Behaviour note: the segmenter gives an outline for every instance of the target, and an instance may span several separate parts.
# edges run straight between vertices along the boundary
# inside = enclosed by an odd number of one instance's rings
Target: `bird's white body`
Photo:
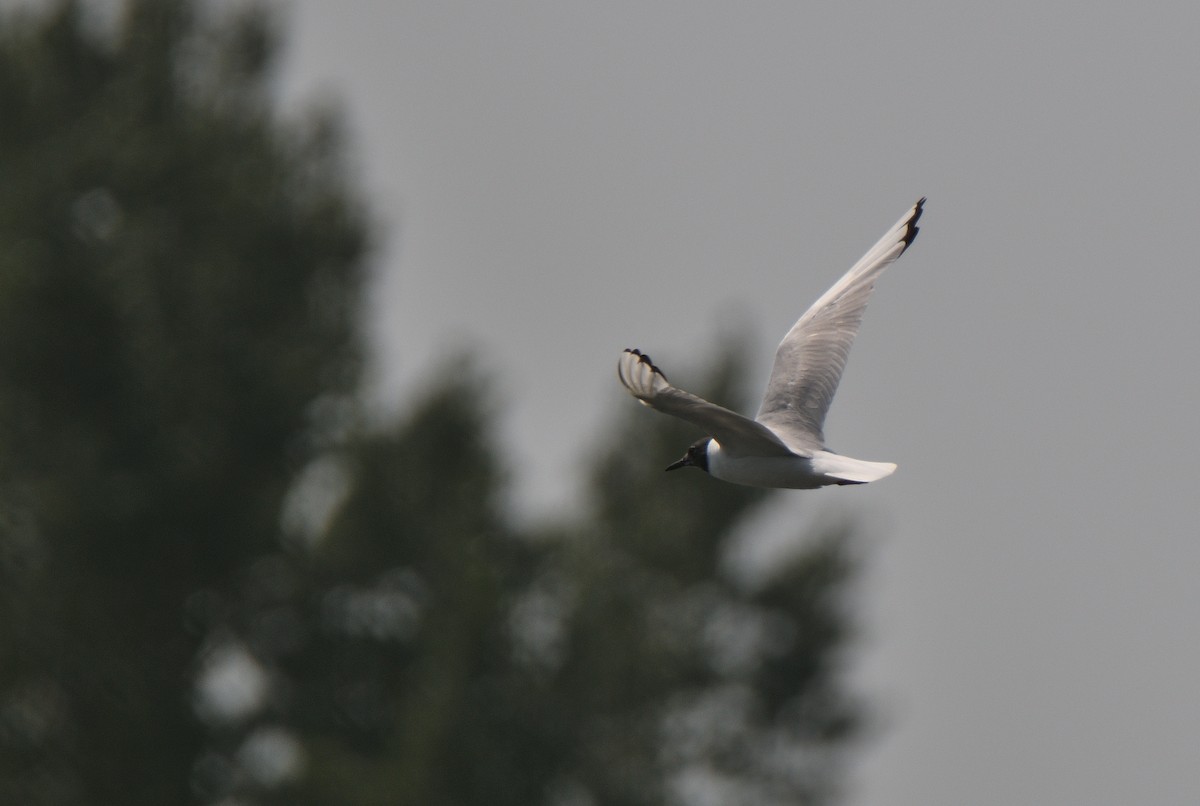
[[[824,486],[868,483],[886,477],[895,471],[896,464],[859,460],[822,450],[816,451],[810,456],[801,455],[770,457],[732,455],[722,449],[715,439],[707,444],[708,472],[714,477],[728,482],[750,486],[791,489],[814,489]]]
[[[711,435],[690,447],[685,457],[666,469],[695,465],[721,480],[750,486],[809,489],[830,485],[863,484],[886,477],[896,470],[896,464],[854,459],[828,451],[824,442],[823,425],[876,278],[912,244],[924,203],[923,197],[844,275],[802,315],[779,344],[769,382],[757,416],[753,420],[674,387],[648,357],[637,350],[626,350],[618,365],[619,380],[642,404],[693,423]]]

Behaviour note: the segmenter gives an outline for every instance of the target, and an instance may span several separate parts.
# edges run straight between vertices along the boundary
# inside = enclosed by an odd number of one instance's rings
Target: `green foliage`
[[[483,383],[470,370],[455,372],[418,407],[409,422],[388,432],[361,434],[337,454],[348,484],[335,514],[306,558],[308,623],[316,626],[302,650],[271,660],[295,689],[287,719],[310,751],[308,778],[286,802],[333,803],[512,804],[570,802],[571,796],[616,806],[694,801],[689,789],[702,779],[736,803],[828,803],[837,784],[841,751],[857,726],[857,710],[839,686],[839,649],[846,641],[845,585],[853,567],[843,532],[814,539],[759,581],[739,581],[730,571],[731,534],[765,497],[763,492],[721,484],[697,472],[667,477],[660,468],[692,439],[686,427],[628,405],[617,429],[621,436],[597,465],[592,490],[595,514],[540,532],[520,532],[505,522],[497,497],[502,477],[487,438],[489,423],[475,395]],[[725,400],[738,383],[734,352],[721,362],[708,392]]]
[[[280,503],[303,452],[310,407],[318,396],[346,393],[355,383],[358,349],[350,322],[365,238],[356,205],[341,183],[336,146],[321,123],[280,128],[255,99],[264,79],[262,59],[231,60],[211,50],[262,41],[260,16],[235,17],[206,41],[183,2],[132,2],[117,36],[105,40],[87,30],[79,4],[67,3],[45,17],[7,23],[0,51],[0,411],[0,493],[8,521],[0,569],[0,629],[5,647],[0,683],[12,709],[41,709],[7,728],[0,802],[187,803],[192,765],[205,742],[205,730],[192,714],[188,685],[206,635],[185,629],[184,604],[197,590],[227,590],[237,569],[276,546]],[[223,64],[221,82],[194,80],[206,59]]]
[[[279,121],[265,92],[275,43],[269,18],[253,8],[208,23],[184,0],[135,0],[111,35],[92,30],[79,2],[0,27],[0,594],[0,803],[245,803],[461,805],[727,803],[825,803],[858,714],[839,684],[839,656],[848,634],[844,592],[853,568],[844,533],[798,538],[804,547],[761,580],[739,580],[729,569],[736,535],[767,497],[690,471],[665,476],[661,469],[699,435],[625,401],[613,445],[592,470],[588,507],[574,519],[542,530],[516,526],[506,515],[504,481],[480,373],[467,362],[454,366],[400,423],[367,427],[354,412],[361,352],[353,325],[367,241],[363,213],[342,172],[336,128],[329,119]],[[734,348],[697,389],[729,402],[743,385]]]

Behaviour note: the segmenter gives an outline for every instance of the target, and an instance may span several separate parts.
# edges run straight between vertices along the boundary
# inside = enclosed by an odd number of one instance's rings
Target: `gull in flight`
[[[872,290],[879,275],[905,251],[917,235],[925,198],[921,198],[859,261],[800,317],[778,346],[766,391],[756,418],[752,420],[673,386],[648,356],[635,349],[625,350],[618,364],[618,379],[642,404],[692,423],[710,435],[689,447],[684,457],[665,468],[697,467],[724,481],[752,486],[803,489],[872,482],[892,474],[896,464],[866,461],[840,455],[825,448],[823,425]]]

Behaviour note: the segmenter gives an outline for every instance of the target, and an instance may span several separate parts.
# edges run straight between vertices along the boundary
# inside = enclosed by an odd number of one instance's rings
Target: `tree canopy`
[[[684,426],[625,407],[618,441],[591,469],[588,507],[566,523],[534,528],[511,522],[484,383],[468,360],[436,380],[405,416],[383,427],[363,421],[357,398],[364,345],[357,324],[371,237],[365,202],[345,170],[337,120],[327,114],[288,119],[276,111],[268,84],[277,44],[270,15],[253,5],[222,13],[182,0],[130,0],[112,31],[95,25],[82,1],[3,18],[0,24],[0,802],[36,804],[493,804],[826,803],[835,794],[840,760],[860,714],[841,683],[840,657],[849,633],[845,591],[854,566],[843,532],[812,536],[767,578],[747,582],[727,569],[732,539],[766,495],[700,476],[666,483],[652,457],[670,455],[694,437]],[[733,400],[741,384],[734,351],[714,362],[708,392]]]

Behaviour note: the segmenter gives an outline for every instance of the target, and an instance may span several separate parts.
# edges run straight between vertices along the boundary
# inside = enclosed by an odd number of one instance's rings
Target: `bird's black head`
[[[706,437],[691,445],[683,457],[665,468],[669,471],[685,467],[696,467],[708,473],[708,461],[707,450],[711,437]]]

